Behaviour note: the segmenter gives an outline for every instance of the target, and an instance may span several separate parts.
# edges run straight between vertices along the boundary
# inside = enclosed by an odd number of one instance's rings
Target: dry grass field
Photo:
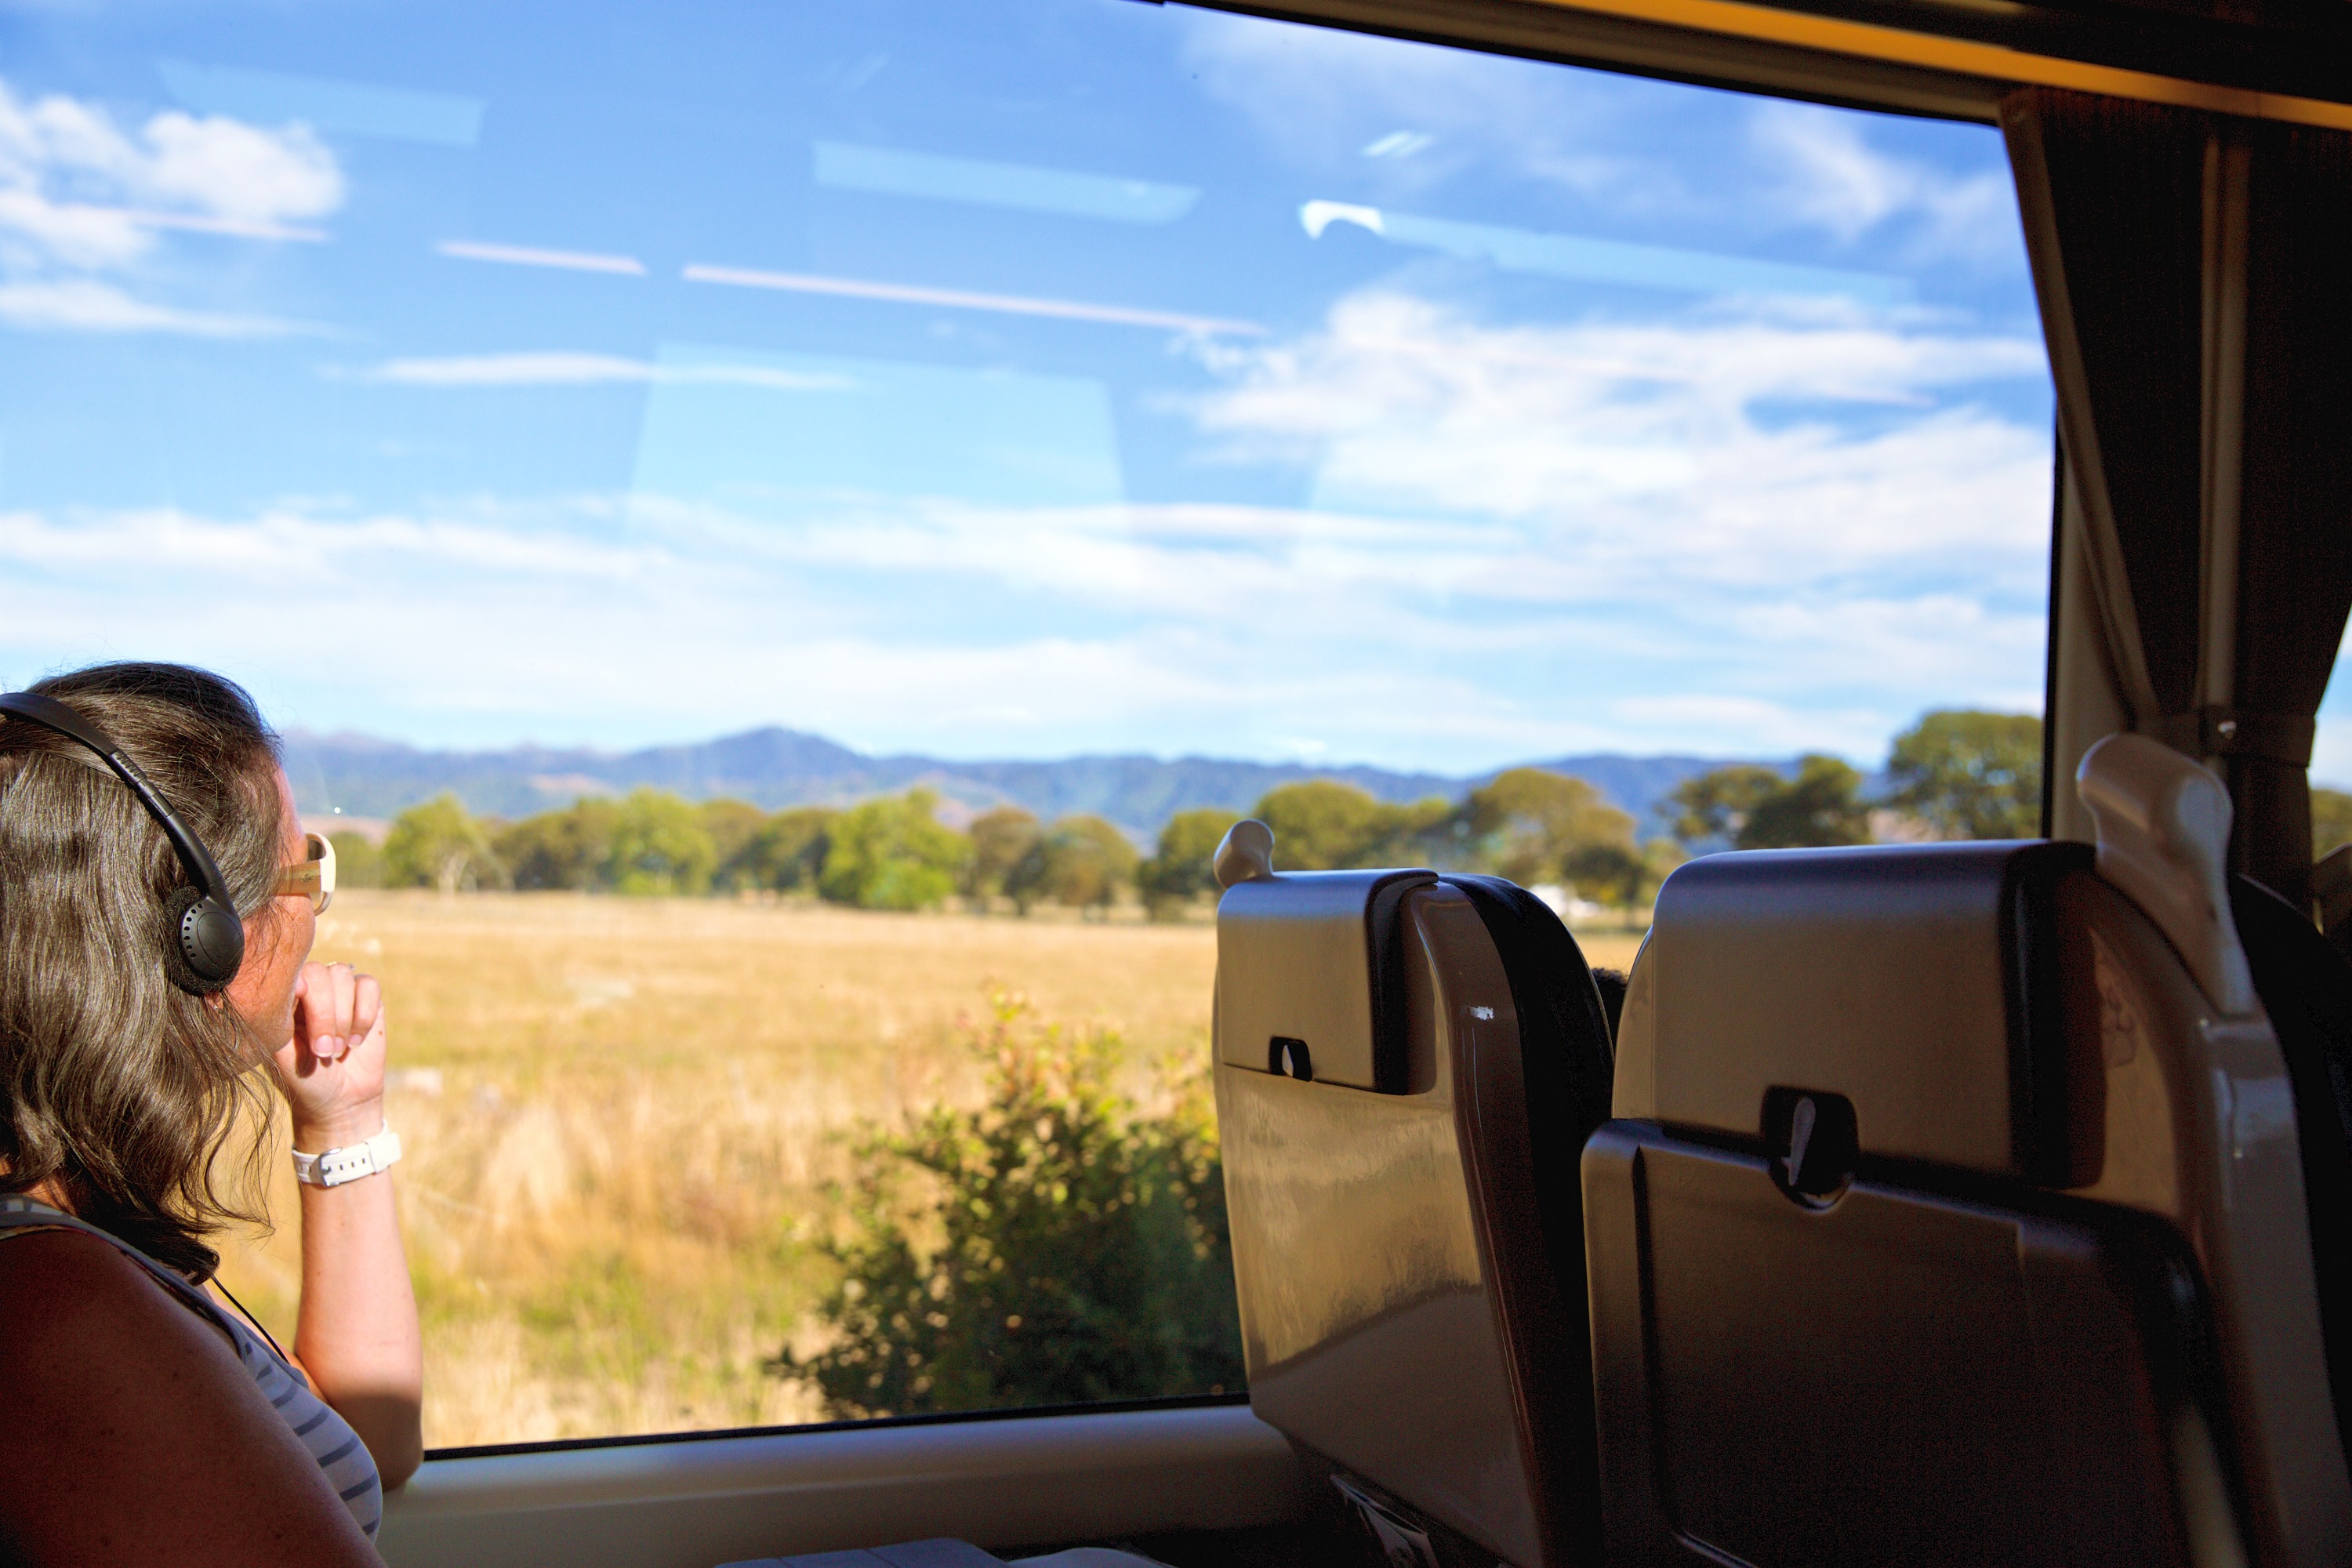
[[[992,986],[1024,993],[1041,1017],[1112,1026],[1133,1050],[1140,1087],[1155,1058],[1206,1051],[1214,946],[1210,925],[877,913],[699,900],[345,892],[323,921],[317,957],[349,962],[383,977],[389,1004],[394,1074],[388,1110],[407,1152],[397,1178],[426,1343],[426,1442],[439,1447],[821,1419],[814,1396],[760,1370],[783,1343],[815,1349],[806,1313],[826,1281],[818,1242],[830,1220],[824,1184],[845,1173],[856,1124],[977,1092],[981,1068],[961,1045],[958,1019],[982,1013]],[[298,1279],[292,1181],[278,1160],[270,1210],[289,1221],[277,1235],[231,1237],[222,1278],[282,1340],[289,1339]],[[1594,963],[1629,962],[1634,936],[1584,933]]]

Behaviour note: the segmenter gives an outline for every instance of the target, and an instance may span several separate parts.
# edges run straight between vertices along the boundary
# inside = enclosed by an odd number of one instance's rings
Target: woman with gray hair
[[[303,831],[271,733],[244,690],[187,667],[115,663],[54,678],[0,701],[0,1560],[33,1565],[372,1563],[384,1488],[401,1484],[421,1460],[421,1352],[388,1169],[399,1150],[382,1116],[387,1026],[376,981],[307,959],[331,883],[331,848]],[[292,1358],[225,1306],[209,1237],[230,1222],[265,1222],[257,1196],[269,1140],[238,1134],[267,1124],[271,1083],[289,1105],[301,1201],[302,1289]],[[222,1156],[240,1145],[252,1151],[240,1169]]]

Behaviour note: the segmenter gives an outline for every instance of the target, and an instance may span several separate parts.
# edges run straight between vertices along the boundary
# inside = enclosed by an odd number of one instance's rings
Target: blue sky
[[[1378,763],[1460,772],[1570,751],[1840,752],[1865,763],[1927,707],[2040,704],[2052,401],[2001,145],[1991,130],[1822,109],[1123,0],[853,0],[662,7],[355,4],[74,6],[0,14],[0,681],[104,656],[191,658],[244,679],[280,722],[439,744],[645,743],[782,722],[866,747],[988,757],[1118,750]]]

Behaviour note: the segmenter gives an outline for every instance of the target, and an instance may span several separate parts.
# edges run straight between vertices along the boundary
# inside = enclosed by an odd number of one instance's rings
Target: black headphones
[[[0,693],[0,712],[68,737],[97,753],[122,781],[163,831],[193,885],[173,890],[167,904],[172,930],[165,944],[165,965],[175,984],[189,994],[205,995],[223,990],[238,973],[245,948],[245,931],[224,877],[208,851],[116,743],[67,704],[35,692]]]

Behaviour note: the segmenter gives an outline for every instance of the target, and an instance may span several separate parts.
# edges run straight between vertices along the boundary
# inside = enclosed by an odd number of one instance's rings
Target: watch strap
[[[331,1188],[383,1172],[401,1158],[400,1138],[388,1126],[363,1142],[338,1147],[316,1153],[293,1152],[292,1158],[298,1183]]]

